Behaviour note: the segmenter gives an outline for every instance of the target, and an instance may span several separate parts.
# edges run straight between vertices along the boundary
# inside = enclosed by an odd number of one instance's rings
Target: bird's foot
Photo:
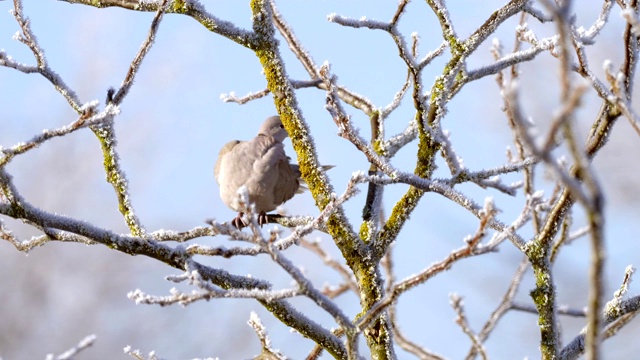
[[[268,224],[268,215],[263,211],[261,211],[258,215],[258,223],[261,227],[266,224]]]
[[[245,227],[249,225],[243,221],[244,212],[239,212],[237,216],[231,221],[231,224],[235,227],[240,230]],[[267,214],[263,211],[261,211],[258,215],[257,221],[260,226],[261,227],[269,223],[269,216],[272,216],[279,217],[279,215],[271,215]]]
[[[246,226],[242,218],[244,214],[243,212],[239,212],[237,216],[231,221],[231,224],[238,229],[241,229]]]

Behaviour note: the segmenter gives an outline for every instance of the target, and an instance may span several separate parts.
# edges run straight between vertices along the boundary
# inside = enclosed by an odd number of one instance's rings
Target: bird
[[[226,143],[220,150],[214,168],[214,176],[219,186],[220,196],[225,205],[239,213],[232,221],[232,225],[239,229],[247,225],[242,219],[243,214],[238,195],[238,190],[244,186],[248,194],[248,199],[258,213],[258,224],[261,226],[268,223],[267,212],[272,211],[305,189],[302,185],[301,173],[297,164],[290,163],[290,158],[286,155],[283,142],[288,136],[279,116],[271,116],[266,119],[260,127],[257,136],[247,141],[233,140]]]

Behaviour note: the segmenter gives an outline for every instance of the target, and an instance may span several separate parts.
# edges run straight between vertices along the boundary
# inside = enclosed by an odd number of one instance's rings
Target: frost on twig
[[[626,20],[631,27],[630,30],[636,37],[640,36],[640,21],[637,13],[632,7],[629,3],[626,8],[621,12],[621,16]],[[596,29],[599,31],[604,25],[606,22],[606,16],[608,16],[609,10],[608,12],[609,8],[605,14],[603,10],[604,17],[602,14],[596,25],[600,25]],[[608,2],[610,7],[612,2]],[[595,33],[595,29],[591,32]]]
[[[287,358],[277,349],[273,349],[271,345],[271,341],[267,333],[266,329],[255,312],[251,312],[250,318],[248,323],[254,330],[261,344],[261,353],[258,357],[261,359],[276,360],[283,360]]]
[[[166,10],[169,0],[162,0],[159,4],[159,6],[153,19],[147,36],[135,57],[132,61],[125,77],[119,89],[113,96],[111,100],[116,105],[120,104],[127,94],[133,83],[135,75],[140,67],[143,60],[145,58],[154,42],[159,26],[159,25]]]
[[[2,148],[0,145],[0,166],[4,166],[16,156],[36,148],[44,142],[56,137],[61,137],[80,129],[100,125],[110,121],[115,116],[119,114],[119,108],[114,105],[107,105],[104,110],[96,114],[98,102],[95,100],[80,107],[82,114],[78,119],[67,125],[56,129],[46,129],[26,142],[22,142],[9,148]]]
[[[189,284],[200,289],[194,290],[189,293],[182,292],[175,288],[170,289],[170,295],[166,296],[161,296],[149,295],[138,289],[129,293],[127,296],[138,304],[156,304],[162,306],[172,305],[177,303],[183,306],[186,306],[196,301],[207,300],[218,298],[250,298],[262,300],[269,302],[301,295],[301,291],[297,289],[269,290],[261,288],[239,289],[223,289],[203,279],[197,269],[189,267],[186,272],[181,275],[175,276],[167,276],[167,280],[178,283],[187,280]]]
[[[613,69],[613,64],[609,61],[605,61],[603,67],[608,81],[611,87],[611,92],[603,89],[602,91],[606,93],[607,100],[617,105],[621,112],[628,120],[635,131],[640,135],[640,118],[635,112],[631,103],[630,94],[627,92],[625,83],[627,79],[622,71],[616,73]],[[594,82],[594,87],[599,84],[595,83],[596,79],[591,80]]]
[[[69,232],[61,231],[49,228],[42,228],[46,235],[34,236],[28,240],[18,240],[9,230],[5,228],[1,220],[0,221],[0,238],[8,241],[19,251],[27,253],[34,248],[45,244],[50,241],[82,243],[86,245],[95,245],[98,243],[86,237],[80,236]]]
[[[550,146],[541,147],[537,145],[534,136],[529,132],[527,124],[520,108],[520,103],[518,100],[518,91],[516,86],[512,86],[504,95],[507,103],[509,107],[509,111],[516,124],[516,129],[519,137],[530,152],[535,156],[539,158],[552,169],[566,188],[570,190],[575,197],[585,204],[589,202],[588,198],[579,182],[574,178],[564,169],[559,165],[557,160],[553,157]],[[577,100],[572,103],[572,107],[564,110],[568,112],[573,112],[578,104]],[[554,138],[551,134],[548,138]]]
[[[329,299],[319,290],[312,283],[301,271],[301,270],[272,245],[272,243],[263,238],[261,233],[257,233],[255,241],[264,248],[274,261],[294,279],[303,294],[332,316],[339,325],[347,329],[353,328],[351,321],[335,303]],[[277,233],[272,233],[272,237],[277,237]]]
[[[486,228],[491,222],[496,212],[492,199],[486,199],[485,206],[482,212],[482,217],[478,229],[474,235],[465,239],[466,246],[452,252],[445,259],[431,265],[417,274],[410,276],[403,280],[390,286],[385,297],[379,301],[365,314],[360,318],[356,325],[359,331],[363,331],[378,314],[394,303],[401,294],[423,283],[442,272],[451,268],[454,263],[464,258],[484,254],[494,249],[486,247],[479,249],[479,243],[484,237]]]
[[[514,299],[519,289],[523,276],[529,265],[527,257],[523,257],[512,278],[508,288],[500,302],[491,314],[481,329],[477,334],[477,339],[481,345],[490,335],[504,315],[511,309]],[[470,360],[475,359],[479,349],[472,343],[469,352],[465,359]]]
[[[388,29],[392,24],[376,20],[368,19],[366,17],[362,17],[359,19],[355,19],[344,17],[335,13],[327,15],[327,20],[338,24],[343,26],[356,28],[365,27],[371,29],[375,29],[384,30]]]
[[[237,97],[235,93],[231,92],[228,94],[221,94],[220,99],[224,102],[233,102],[241,105],[254,100],[262,98],[266,96],[270,93],[269,89],[264,89],[255,93],[250,93],[242,97]],[[291,86],[296,89],[306,88],[313,87],[318,87],[322,82],[318,79],[314,80],[308,80],[304,81],[300,80],[290,80]]]
[[[335,270],[343,279],[344,284],[338,288],[341,290],[331,289],[326,286],[323,292],[332,294],[331,299],[345,291],[349,290],[356,294],[358,293],[357,283],[353,277],[353,275],[345,265],[341,264],[328,253],[321,245],[319,241],[309,241],[302,238],[300,245],[315,254],[329,267]]]
[[[605,329],[598,331],[603,333],[603,338],[606,339],[613,335],[628,323],[632,319],[640,313],[640,296],[635,296],[624,300],[623,297],[627,292],[635,269],[629,265],[625,270],[625,275],[621,285],[618,290],[614,293],[613,299],[604,306],[602,323]],[[559,358],[565,360],[576,359],[586,350],[586,334],[589,328],[585,326],[579,334],[562,349]]]
[[[473,332],[469,326],[464,310],[462,298],[456,294],[450,294],[450,304],[456,313],[457,316],[455,320],[456,324],[459,325],[463,332],[468,336],[472,343],[475,350],[481,357],[484,360],[488,359],[485,349],[477,335]]]
[[[182,6],[169,6],[163,11],[166,13],[179,14],[191,17],[205,27],[207,30],[231,40],[240,45],[252,49],[255,45],[254,33],[250,31],[243,29],[230,22],[217,17],[207,11],[200,1],[196,0],[188,0],[179,4]],[[81,4],[99,8],[114,7],[118,7],[130,10],[148,12],[157,12],[162,9],[163,0],[152,1],[140,0],[59,0],[61,1],[73,4]]]
[[[572,317],[583,318],[587,317],[586,308],[578,309],[580,308],[572,308],[567,305],[558,305],[557,310],[558,314]],[[533,304],[526,304],[518,302],[512,302],[510,308],[511,310],[515,310],[529,313],[534,314],[539,314],[537,310]]]
[[[24,16],[21,0],[16,0],[14,3],[14,8],[11,12],[18,23],[20,27],[21,31],[15,34],[14,39],[26,45],[32,52],[37,62],[37,66],[28,66],[15,61],[2,50],[0,50],[0,66],[4,66],[12,68],[25,73],[38,73],[45,77],[66,100],[76,112],[81,113],[81,102],[75,92],[69,87],[65,83],[60,76],[53,71],[49,66],[43,50],[37,42],[36,38],[32,31],[29,19]]]
[[[128,355],[137,360],[162,360],[162,359],[156,356],[155,351],[151,351],[148,356],[149,357],[145,357],[138,349],[133,350],[130,346],[126,346],[123,350],[124,350],[124,353]]]
[[[97,335],[88,335],[79,342],[78,344],[59,355],[48,354],[45,359],[48,360],[71,360],[75,358],[79,353],[93,345],[97,338]]]

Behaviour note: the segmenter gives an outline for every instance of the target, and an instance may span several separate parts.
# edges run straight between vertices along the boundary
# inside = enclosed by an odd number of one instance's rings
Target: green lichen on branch
[[[197,21],[210,31],[223,36],[245,47],[252,49],[254,42],[250,32],[240,28],[236,27],[233,23],[219,19],[206,12],[203,6],[198,2],[179,0],[172,0],[165,12],[185,15],[191,17]],[[65,2],[82,4],[98,8],[115,7],[144,12],[154,12],[159,10],[160,2],[121,0],[59,0]]]
[[[125,221],[133,236],[144,236],[145,231],[134,212],[128,197],[128,184],[126,178],[119,165],[119,159],[115,149],[116,141],[113,125],[110,122],[99,126],[91,127],[94,133],[100,142],[103,154],[103,163],[106,175],[106,179],[114,188],[118,202],[118,207],[125,220]]]
[[[278,50],[278,42],[274,37],[275,29],[272,23],[269,5],[266,1],[254,0],[251,4],[254,23],[253,27],[257,40],[255,52],[261,63],[267,82],[267,87],[273,95],[275,106],[288,133],[297,156],[302,175],[319,209],[322,210],[330,203],[333,190],[320,166],[314,143],[305,124],[302,120],[296,98],[286,73],[285,67]],[[360,243],[346,222],[342,209],[338,208],[329,218],[327,223],[329,231],[338,245],[343,250],[347,250],[345,254],[353,256],[354,245]]]
[[[526,245],[526,254],[531,263],[535,279],[536,287],[530,293],[538,312],[538,322],[541,337],[540,344],[542,359],[556,359],[558,352],[558,337],[556,313],[556,295],[549,257],[550,251],[549,243],[538,239]]]
[[[336,342],[332,337],[327,334],[320,334],[316,331],[315,324],[311,324],[308,320],[301,316],[287,316],[291,311],[286,307],[282,301],[275,301],[271,302],[263,300],[258,300],[261,304],[284,324],[299,332],[304,336],[315,341],[324,349],[336,359],[347,359],[347,354],[345,349],[340,342]]]
[[[384,295],[383,290],[384,289],[383,278],[376,263],[369,266],[364,266],[359,268],[355,273],[356,279],[361,290],[361,312],[356,316],[355,321],[361,317],[382,299]],[[391,331],[391,325],[388,318],[383,314],[381,315],[363,332],[373,359],[394,359]]]
[[[387,247],[396,239],[403,226],[423,196],[425,192],[412,186],[394,206],[389,217],[380,233],[375,249],[375,258],[380,259],[386,252]],[[428,179],[435,169],[435,158],[440,146],[432,137],[425,125],[421,120],[421,106],[416,117],[418,124],[418,136],[419,142],[418,147],[416,167],[414,173],[420,177]],[[436,111],[429,110],[429,118],[432,122],[435,117]],[[439,106],[437,102],[432,102],[431,108]]]
[[[360,227],[359,235],[363,242],[370,245],[377,236],[379,217],[380,205],[383,189],[382,185],[369,181],[366,201],[363,207],[362,216],[363,221]],[[375,110],[369,113],[371,133],[371,142],[374,152],[379,156],[387,156],[386,148],[383,146],[384,142],[382,119],[380,110]],[[371,162],[368,174],[373,175],[377,174],[379,169]]]
[[[443,6],[438,2],[434,0],[427,0],[428,5],[431,7],[439,22],[442,30],[442,34],[444,39],[448,42],[453,54],[459,54],[464,51],[464,46],[457,38],[454,31],[453,26],[449,20],[449,16],[446,12],[446,7]]]
[[[267,83],[267,87],[273,95],[275,106],[290,137],[297,156],[302,175],[319,209],[323,210],[331,200],[332,188],[320,167],[314,143],[309,135],[306,125],[302,120],[296,98],[287,76],[284,63],[279,55],[278,44],[274,37],[275,29],[272,22],[270,4],[264,0],[252,0],[251,5],[253,17],[253,28],[257,39],[255,52],[263,68]],[[342,208],[338,206],[326,221],[327,229],[355,275],[360,291],[361,304],[364,311],[369,310],[382,295],[383,289],[377,266],[367,254],[366,248],[351,228]],[[373,324],[372,330],[364,334],[374,359],[388,359],[393,351],[391,344],[390,328],[387,321],[382,317]],[[335,353],[331,355],[338,357]]]
[[[189,4],[191,3],[181,0],[173,0],[170,7],[173,12],[181,14],[187,14],[189,11]]]

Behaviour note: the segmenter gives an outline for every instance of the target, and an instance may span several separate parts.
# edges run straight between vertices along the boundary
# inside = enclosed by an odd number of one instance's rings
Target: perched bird
[[[231,223],[239,229],[246,225],[242,220],[243,213],[240,206],[237,192],[240,187],[245,186],[248,193],[249,202],[255,204],[255,208],[258,213],[258,224],[263,225],[268,223],[266,213],[275,209],[305,188],[301,186],[301,174],[298,166],[289,162],[290,158],[285,154],[283,140],[288,136],[279,116],[273,116],[266,119],[260,128],[256,137],[248,141],[233,140],[225,144],[220,151],[214,169],[214,175],[219,186],[221,199],[227,206],[240,213]]]

